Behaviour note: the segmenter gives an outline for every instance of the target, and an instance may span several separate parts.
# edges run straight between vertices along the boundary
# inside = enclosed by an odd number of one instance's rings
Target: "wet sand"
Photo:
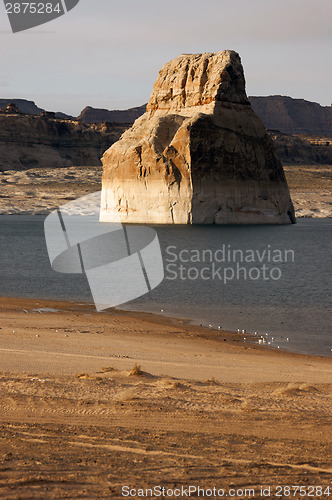
[[[332,486],[331,440],[332,359],[294,354],[252,345],[236,333],[214,331],[192,326],[186,322],[147,314],[115,311],[97,314],[92,306],[47,301],[0,298],[1,404],[0,498],[122,498],[121,486],[146,488],[160,485],[171,488],[191,485],[224,488],[254,488],[258,499],[261,486],[272,486],[271,498],[276,498],[277,485]],[[291,498],[304,498],[297,494]],[[246,498],[238,494],[235,498]]]

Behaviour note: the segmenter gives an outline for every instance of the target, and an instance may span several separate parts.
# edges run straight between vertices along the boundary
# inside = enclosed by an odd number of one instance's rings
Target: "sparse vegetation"
[[[119,370],[113,367],[102,367],[101,369],[101,373],[117,372]]]
[[[136,364],[135,364],[133,368],[130,370],[128,375],[131,376],[142,376],[144,373],[141,369],[140,365]]]
[[[212,385],[219,385],[218,381],[216,381],[214,377],[212,377],[208,379],[203,383],[207,384]]]

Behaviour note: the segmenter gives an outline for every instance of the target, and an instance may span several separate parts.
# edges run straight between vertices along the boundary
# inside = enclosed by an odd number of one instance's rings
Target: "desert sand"
[[[327,499],[332,492],[331,440],[332,363],[330,358],[314,357],[273,350],[252,344],[237,333],[209,330],[191,325],[184,321],[146,314],[110,310],[99,314],[90,305],[31,300],[0,298],[1,401],[0,498],[5,499],[123,498],[122,487],[149,488],[160,485],[171,489],[191,486],[222,489],[233,498],[262,498],[261,488],[271,486],[270,498],[287,498],[278,486],[302,486],[302,493],[291,494],[292,498],[303,498],[303,491]],[[255,497],[245,492],[246,487],[255,492]],[[205,498],[196,492],[193,498]],[[323,486],[323,491],[309,488]]]

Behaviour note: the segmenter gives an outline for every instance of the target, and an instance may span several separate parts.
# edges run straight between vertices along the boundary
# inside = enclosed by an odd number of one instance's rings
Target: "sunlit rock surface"
[[[284,224],[295,222],[294,211],[283,169],[272,142],[261,121],[253,111],[246,95],[244,74],[239,55],[235,51],[189,55],[182,55],[166,64],[160,71],[145,112],[103,156],[103,181],[101,215],[101,221],[118,220],[119,213],[123,222],[131,223],[220,224],[248,224],[265,223]]]

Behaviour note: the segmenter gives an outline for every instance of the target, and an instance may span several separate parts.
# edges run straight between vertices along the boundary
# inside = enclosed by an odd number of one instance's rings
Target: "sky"
[[[123,109],[144,104],[149,98],[159,70],[165,63],[183,53],[215,52],[230,48],[240,54],[245,72],[248,95],[284,95],[305,99],[329,106],[332,101],[331,91],[332,75],[332,0],[147,0],[80,0],[79,4],[64,16],[36,28],[13,34],[5,11],[4,3],[0,2],[0,98],[23,98],[35,101],[37,105],[48,110],[60,111],[77,116],[85,106],[110,109]]]

